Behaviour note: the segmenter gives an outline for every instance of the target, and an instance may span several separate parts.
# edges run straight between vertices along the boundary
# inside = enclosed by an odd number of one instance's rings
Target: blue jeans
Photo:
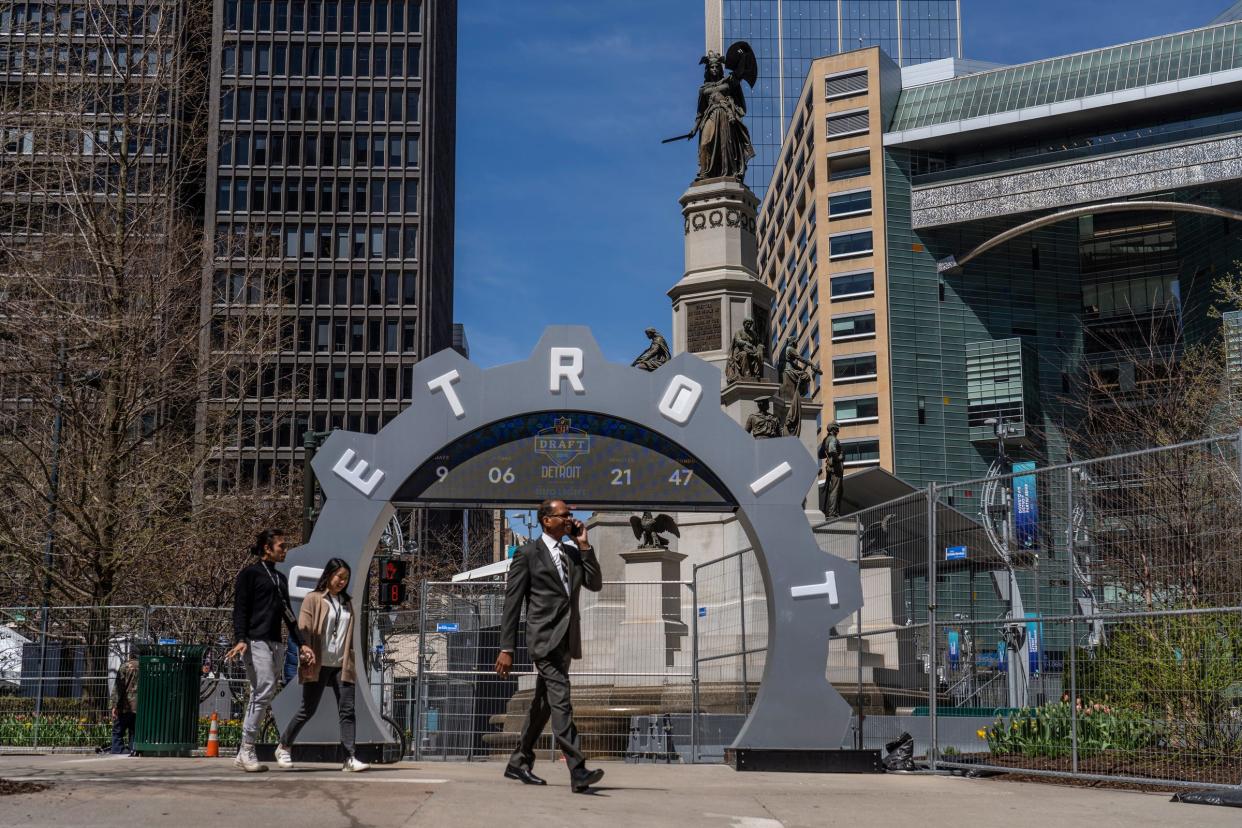
[[[136,714],[132,712],[118,712],[114,719],[112,734],[111,754],[133,753],[134,748],[134,741]],[[126,745],[126,736],[128,732],[128,749]]]
[[[300,662],[299,659],[299,648],[291,636],[287,642],[284,664],[283,665],[283,684],[288,685],[293,683],[297,677]]]

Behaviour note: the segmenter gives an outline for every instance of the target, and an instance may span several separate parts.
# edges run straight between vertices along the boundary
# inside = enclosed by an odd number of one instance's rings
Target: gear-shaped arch
[[[839,748],[849,726],[850,707],[824,677],[829,631],[863,605],[859,573],[853,564],[823,552],[816,543],[802,507],[818,469],[797,438],[754,440],[719,408],[720,370],[685,352],[651,373],[606,360],[587,327],[549,326],[529,360],[484,370],[452,350],[441,351],[414,366],[414,402],[376,435],[335,431],[312,463],[325,493],[325,503],[310,541],[291,552],[284,566],[297,602],[331,556],[346,559],[357,574],[367,571],[379,538],[394,509],[391,501],[408,477],[446,447],[485,426],[524,413],[560,411],[594,414],[625,419],[664,437],[693,454],[728,490],[763,575],[769,623],[766,663],[760,690],[733,747],[818,750]],[[360,669],[357,689],[358,742],[390,741],[373,706],[366,679]],[[305,742],[336,742],[336,711],[325,703],[304,732]],[[276,716],[283,727],[297,708],[299,693],[288,687],[276,701]],[[353,645],[358,664],[363,664],[364,631],[356,624]],[[529,507],[531,501],[515,498],[514,505]]]

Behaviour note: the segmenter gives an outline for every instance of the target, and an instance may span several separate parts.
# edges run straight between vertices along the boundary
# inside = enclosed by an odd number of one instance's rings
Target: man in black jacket
[[[511,673],[522,606],[526,606],[526,639],[530,655],[538,674],[534,693],[518,746],[511,755],[504,776],[527,784],[542,785],[546,782],[532,773],[535,743],[551,716],[555,743],[564,754],[571,774],[572,792],[583,793],[603,777],[603,770],[587,770],[573,719],[568,673],[571,659],[582,658],[578,596],[582,587],[594,592],[602,590],[601,569],[583,523],[575,519],[563,500],[546,500],[538,507],[538,519],[543,531],[541,536],[515,551],[508,574],[500,650],[494,669],[504,679]],[[572,537],[573,545],[561,542],[566,535]]]
[[[275,528],[260,532],[249,552],[261,559],[240,571],[236,579],[233,615],[234,645],[224,657],[229,660],[239,657],[243,659],[251,689],[251,694],[243,724],[241,743],[234,765],[247,772],[265,771],[267,767],[259,763],[255,751],[257,734],[276,692],[285,650],[282,640],[282,623],[288,627],[290,638],[298,644],[303,661],[314,660],[313,652],[301,642],[289,599],[287,578],[275,568],[286,558],[287,546],[283,533]]]

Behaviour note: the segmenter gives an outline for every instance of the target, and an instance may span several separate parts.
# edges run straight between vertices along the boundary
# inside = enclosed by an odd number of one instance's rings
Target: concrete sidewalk
[[[322,765],[250,775],[234,771],[230,759],[174,759],[12,755],[0,757],[0,778],[54,783],[43,793],[0,798],[0,825],[63,828],[161,826],[216,828],[235,825],[326,826],[451,826],[458,828],[509,826],[609,826],[746,828],[951,825],[1047,828],[1175,825],[1236,826],[1242,823],[1240,809],[1170,803],[1169,795],[1081,789],[1055,785],[908,775],[801,775],[737,773],[727,767],[601,764],[607,775],[594,795],[571,795],[565,767],[542,763],[535,769],[550,781],[547,787],[528,787],[502,778],[501,763],[403,763],[353,775]]]

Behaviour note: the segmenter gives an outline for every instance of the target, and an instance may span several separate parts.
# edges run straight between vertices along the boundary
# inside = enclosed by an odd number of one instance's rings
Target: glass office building
[[[421,357],[452,345],[452,278],[456,0],[216,0],[211,147],[208,166],[206,218],[214,253],[204,289],[204,315],[212,321],[212,348],[228,348],[226,319],[239,307],[263,305],[281,320],[279,353],[264,355],[261,377],[236,400],[217,400],[240,407],[236,439],[207,481],[208,492],[265,483],[285,475],[300,457],[303,432],[337,428],[374,433],[406,406],[411,396],[412,367]]]
[[[746,182],[761,199],[767,190],[787,127],[812,61],[818,57],[878,45],[899,67],[950,57],[961,57],[960,0],[706,0],[707,48],[718,50],[737,40],[747,40],[753,47],[759,60],[759,80],[754,90],[747,90],[748,120],[756,155],[749,168]]]

